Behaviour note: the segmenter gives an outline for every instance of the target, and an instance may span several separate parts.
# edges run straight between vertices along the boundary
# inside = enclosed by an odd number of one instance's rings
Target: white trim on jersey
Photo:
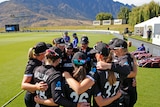
[[[64,63],[63,67],[73,67],[73,64],[71,63]]]
[[[85,76],[91,79],[91,80],[95,82],[95,79],[90,76],[91,75],[87,75]]]
[[[24,76],[31,77],[34,75],[32,74],[24,74]]]

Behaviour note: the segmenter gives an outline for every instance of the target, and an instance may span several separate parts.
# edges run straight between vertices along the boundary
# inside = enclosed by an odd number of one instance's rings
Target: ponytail
[[[112,85],[116,82],[116,78],[114,72],[109,70],[108,73],[108,80],[110,84],[111,85]]]
[[[29,48],[28,53],[28,57],[30,58],[34,58],[33,47],[31,48]]]
[[[109,70],[108,71],[108,80],[111,86],[112,85],[116,82],[116,77],[113,71]],[[104,57],[103,60],[108,63],[111,63],[112,61],[112,57],[113,53],[111,51],[109,55],[107,56],[109,57]]]
[[[74,72],[73,71],[73,76],[76,80],[80,82],[85,79],[86,75],[86,70],[85,66],[87,65],[82,65],[84,66],[79,66],[77,67],[76,65]]]

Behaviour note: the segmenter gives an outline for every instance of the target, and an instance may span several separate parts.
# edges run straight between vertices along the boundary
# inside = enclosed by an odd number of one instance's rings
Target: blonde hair
[[[33,46],[32,48],[29,48],[28,53],[28,57],[31,58],[37,58],[35,57],[40,55],[41,54],[37,54],[33,51],[35,50]]]
[[[28,53],[28,57],[31,58],[35,58],[33,51],[33,47],[31,48],[29,48]]]

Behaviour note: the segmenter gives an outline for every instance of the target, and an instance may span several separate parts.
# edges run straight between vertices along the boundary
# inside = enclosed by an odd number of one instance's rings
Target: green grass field
[[[24,33],[0,33],[0,57],[1,55],[0,62],[0,92],[0,107],[22,90],[20,88],[25,68],[28,59],[27,52],[28,54],[28,49],[33,46],[38,42],[43,41],[47,43],[52,43],[53,38],[59,37],[63,34],[62,33],[54,32],[28,32]],[[159,80],[160,74],[160,69],[146,68],[138,68],[137,83],[138,96],[138,100],[135,106],[136,107],[159,107],[160,105],[159,98],[160,100],[160,94],[159,96],[160,90],[160,84],[159,86],[160,78]],[[99,34],[87,33],[77,33],[79,38],[79,40],[81,35],[85,34],[89,37],[90,45],[91,46],[93,46],[96,42],[100,41],[107,42],[112,38],[115,36],[111,35]],[[24,99],[24,92],[6,107],[25,107],[23,97]],[[130,52],[131,51],[135,50],[135,47],[129,47]],[[73,34],[69,32],[69,36]]]

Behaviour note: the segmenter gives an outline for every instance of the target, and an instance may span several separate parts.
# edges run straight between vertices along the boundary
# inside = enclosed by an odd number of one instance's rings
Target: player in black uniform
[[[25,97],[25,101],[26,107],[35,107],[36,102],[35,104],[34,99],[34,94],[31,93],[34,92],[36,90],[45,90],[46,88],[46,84],[42,82],[39,82],[41,83],[35,85],[33,81],[33,71],[37,66],[41,66],[42,64],[42,60],[44,59],[44,55],[47,48],[46,44],[44,42],[40,42],[38,43],[32,48],[30,48],[28,55],[29,53],[29,60],[27,65],[26,68],[23,79],[21,84],[21,88],[24,90],[27,90]]]
[[[120,66],[124,66],[128,65],[130,68],[130,73],[127,77],[129,78],[127,78],[122,81],[121,88],[126,94],[124,96],[123,102],[125,107],[133,107],[133,106],[136,102],[137,98],[137,94],[135,81],[137,79],[135,79],[137,72],[137,68],[136,59],[128,53],[128,49],[127,48],[128,46],[126,41],[122,40],[117,38],[114,42],[110,44],[110,47],[114,53],[113,58],[114,58],[113,63],[118,63],[122,65]],[[101,63],[97,63],[98,68],[100,68],[107,69],[108,64],[106,64],[99,62]],[[124,71],[121,69],[120,69],[121,70],[120,72]]]
[[[73,70],[73,66],[72,61],[71,61],[74,53],[73,50],[73,44],[71,43],[67,43],[65,46],[65,52],[63,57],[62,58],[62,63],[63,67],[62,65],[63,69],[64,72],[64,70],[72,74]]]
[[[45,64],[39,67],[34,70],[34,82],[37,83],[41,82],[42,81],[48,85],[48,89],[46,91],[42,91],[38,90],[36,92],[37,96],[45,101],[47,100],[47,101],[44,105],[44,101],[42,104],[38,104],[41,106],[39,107],[48,107],[50,106],[55,107],[53,106],[58,107],[60,105],[68,107],[75,107],[79,106],[80,103],[75,103],[68,100],[62,96],[62,85],[61,80],[62,82],[61,73],[60,71],[56,71],[56,69],[55,67],[60,63],[60,59],[61,53],[56,53],[54,49],[53,48],[49,48],[51,49],[46,50],[45,59]],[[59,104],[57,105],[55,103]]]
[[[75,53],[72,59],[72,62],[74,69],[72,72],[73,73],[70,72],[71,75],[72,74],[73,78],[79,82],[83,81],[83,80],[86,76],[86,72],[87,60],[86,60],[87,58],[85,54],[81,52],[76,52],[78,53]],[[78,95],[72,88],[71,89],[69,85],[65,80],[65,84],[63,90],[64,88],[64,92],[63,92],[65,97],[71,101],[74,102],[87,102],[91,104],[91,97],[93,93],[93,91],[95,91],[92,86],[91,88],[90,88],[81,94]]]
[[[65,51],[65,44],[66,46],[64,39],[61,37],[57,38],[56,37],[53,41],[53,45],[55,45],[52,47],[57,48],[58,48],[62,51],[61,52],[62,57],[64,57]],[[56,68],[57,70],[63,72],[63,67],[62,58],[59,64]]]
[[[118,40],[115,40],[113,44],[109,46],[113,49],[116,56],[115,58],[114,56],[115,60],[116,61],[121,62],[125,62],[123,61],[128,60],[128,63],[131,68],[131,71],[136,71],[134,76],[130,78],[127,78],[122,81],[121,89],[127,93],[128,93],[129,97],[129,103],[125,103],[127,104],[124,106],[129,107],[133,107],[137,100],[137,94],[135,82],[136,78],[135,79],[137,72],[137,67],[136,60],[133,55],[132,57],[130,53],[128,53],[128,51],[127,46],[128,48],[127,42],[121,39],[116,39]]]
[[[89,40],[87,36],[82,36],[81,39],[80,44],[81,42],[81,45],[79,49],[79,51],[85,53],[87,56],[87,74],[88,72],[89,70],[90,72],[91,64],[91,59],[90,50],[92,49],[94,49],[88,46],[89,44]]]
[[[61,49],[62,53],[62,57],[65,50],[65,42],[63,38],[59,37],[60,38],[55,38],[53,41],[53,45]]]
[[[100,93],[94,93],[95,95],[94,97],[99,106],[103,106],[111,104],[112,102],[120,97],[120,92],[118,92],[119,88],[120,81],[119,79],[119,75],[113,72],[108,74],[105,73],[107,72],[100,72],[99,70],[97,74],[96,69],[97,68],[93,68],[89,73],[90,74],[86,76],[88,77],[84,77],[83,81],[77,83],[77,81],[73,78],[66,72],[63,73],[65,78],[67,82],[70,86],[76,93],[81,95],[84,92],[94,85],[96,86],[98,83],[100,89],[97,91]],[[104,52],[100,54],[99,55],[103,55],[107,57],[109,53],[109,49],[106,47],[107,45],[103,43],[98,43],[96,47],[102,51],[99,52]],[[80,60],[76,59],[75,62],[80,63],[82,63],[86,61],[87,60]],[[109,80],[108,77],[108,76],[105,75],[109,75]],[[98,106],[96,105],[94,105],[94,107]],[[96,57],[98,55],[98,54],[97,53]],[[78,58],[81,59],[83,58]],[[109,91],[108,89],[109,87]],[[101,90],[101,94],[100,92]],[[110,85],[111,84],[113,85]]]
[[[98,76],[97,74],[96,77],[95,77],[97,81],[97,83],[101,91],[103,98],[109,98],[116,95],[116,94],[119,90],[121,80],[120,79],[120,74],[112,71],[110,70],[105,70],[105,71],[102,69],[98,69],[97,72]],[[97,44],[93,50],[91,50],[91,53],[96,53],[95,58],[96,56],[97,62],[103,61],[101,62],[111,63],[112,61],[112,54],[109,49],[107,44],[103,43],[97,43]],[[105,106],[106,107],[120,107],[121,105],[119,103],[119,99],[116,100],[110,104]],[[94,107],[98,106],[94,100]]]
[[[93,49],[88,46],[89,44],[89,40],[87,36],[82,36],[81,39],[80,44],[81,42],[81,45],[79,51],[85,53],[87,55],[91,54],[90,53],[90,50]]]

